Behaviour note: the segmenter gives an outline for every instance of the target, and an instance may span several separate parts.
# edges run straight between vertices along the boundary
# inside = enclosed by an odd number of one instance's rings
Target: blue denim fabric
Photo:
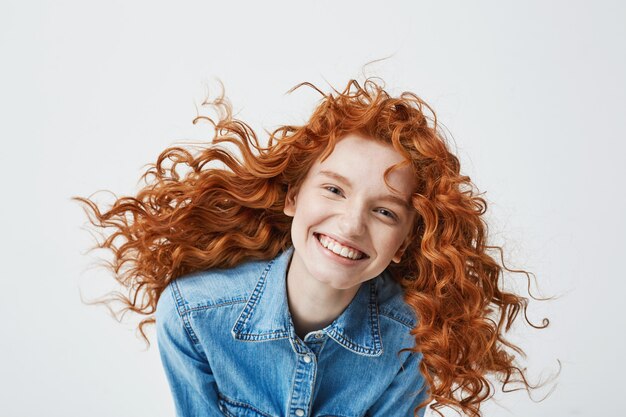
[[[412,410],[425,396],[425,381],[418,369],[422,354],[397,351],[415,344],[409,330],[416,325],[416,317],[412,309],[404,303],[399,285],[392,280],[387,271],[363,284],[349,305],[335,321],[323,329],[311,332],[302,340],[296,335],[287,302],[286,271],[294,249],[290,247],[272,260],[245,262],[231,269],[215,269],[187,275],[171,282],[160,297],[156,313],[157,337],[159,350],[178,416],[184,417],[207,416],[267,417],[271,416],[362,417],[413,416]],[[425,407],[417,415],[423,416]]]

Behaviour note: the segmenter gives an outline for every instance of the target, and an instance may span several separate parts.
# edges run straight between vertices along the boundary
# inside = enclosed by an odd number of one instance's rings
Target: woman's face
[[[284,210],[285,215],[293,217],[291,235],[295,250],[289,270],[311,277],[336,289],[349,289],[377,276],[393,261],[400,262],[401,248],[413,224],[415,211],[409,202],[415,185],[415,179],[409,166],[392,170],[388,177],[389,184],[398,191],[394,193],[384,182],[383,175],[387,168],[405,159],[390,146],[357,134],[350,134],[337,142],[333,151],[324,162],[317,161],[311,168],[294,198],[287,198]]]

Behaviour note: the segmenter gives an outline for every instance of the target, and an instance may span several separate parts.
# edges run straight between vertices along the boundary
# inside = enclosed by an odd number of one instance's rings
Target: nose
[[[357,237],[364,234],[366,227],[365,216],[366,214],[364,209],[358,204],[354,204],[352,205],[347,205],[341,215],[338,227],[340,232],[347,237]]]

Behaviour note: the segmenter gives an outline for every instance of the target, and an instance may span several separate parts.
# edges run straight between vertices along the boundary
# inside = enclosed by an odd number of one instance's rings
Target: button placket
[[[289,416],[303,417],[307,415],[309,409],[310,409],[315,381],[317,372],[317,366],[315,354],[307,345],[298,343],[298,356],[292,387],[289,410]]]

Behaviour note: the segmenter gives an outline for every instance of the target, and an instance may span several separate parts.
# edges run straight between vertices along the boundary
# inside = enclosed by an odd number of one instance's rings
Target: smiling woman
[[[216,121],[204,116],[216,125],[213,142],[196,153],[180,147],[167,148],[143,177],[154,179],[134,197],[120,197],[111,208],[102,212],[90,199],[80,198],[95,226],[114,229],[110,237],[98,245],[114,252],[112,268],[117,280],[129,290],[129,295],[114,294],[106,302],[124,299],[127,309],[147,316],[138,329],[156,320],[159,350],[179,416],[389,416],[424,415],[428,403],[434,411],[449,405],[470,416],[480,416],[480,405],[492,395],[489,375],[499,377],[503,389],[513,381],[532,389],[517,361],[524,352],[503,337],[522,309],[526,310],[528,299],[500,289],[503,270],[511,271],[487,253],[500,247],[487,246],[486,202],[476,194],[470,178],[461,174],[458,158],[450,152],[428,105],[412,92],[391,98],[380,85],[369,79],[362,86],[352,79],[344,91],[325,95],[304,126],[281,126],[270,135],[267,147],[260,146],[251,127],[232,117],[231,107],[222,95],[211,103],[221,117]],[[242,154],[240,159],[218,144],[233,143]],[[191,170],[182,177],[176,169],[181,163]],[[209,167],[212,160],[224,163],[224,168]]]
[[[295,249],[287,277],[288,296],[297,335],[303,337],[309,331],[324,327],[332,322],[353,298],[362,283],[380,275],[392,261],[399,263],[403,252],[408,244],[407,238],[416,212],[408,209],[408,201],[415,187],[415,174],[408,164],[389,172],[390,189],[384,177],[386,171],[407,160],[390,145],[352,132],[340,139],[328,157],[313,164],[297,193],[292,187],[287,194],[284,213],[293,218],[291,229],[292,243]],[[338,185],[328,182],[334,180]]]

